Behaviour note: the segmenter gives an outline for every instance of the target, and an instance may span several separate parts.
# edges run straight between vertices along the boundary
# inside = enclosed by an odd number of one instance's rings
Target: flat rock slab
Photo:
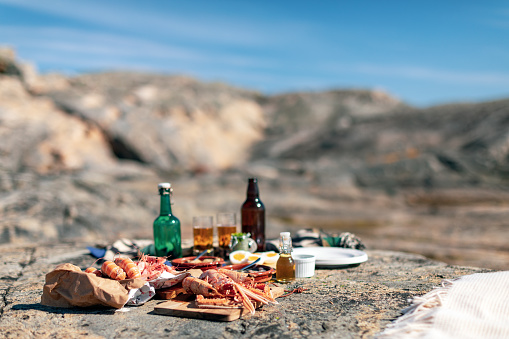
[[[421,256],[407,253],[383,251],[367,251],[370,260],[358,266],[346,269],[319,269],[313,278],[300,279],[283,287],[289,291],[301,286],[305,291],[277,299],[279,304],[260,308],[253,316],[249,315],[231,322],[216,322],[159,315],[154,312],[156,306],[167,301],[161,300],[152,300],[141,306],[118,310],[101,307],[68,309],[47,307],[39,304],[46,275],[59,263],[69,262],[85,269],[96,260],[83,250],[87,244],[0,245],[0,333],[7,338],[54,337],[62,338],[86,336],[90,338],[146,338],[175,336],[179,338],[254,338],[305,338],[315,336],[322,338],[371,338],[401,314],[400,310],[409,305],[409,299],[426,293],[443,280],[489,270],[477,268],[453,266],[430,260]]]

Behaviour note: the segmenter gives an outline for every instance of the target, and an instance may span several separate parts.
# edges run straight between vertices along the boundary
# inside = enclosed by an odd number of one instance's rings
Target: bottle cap
[[[159,183],[158,185],[158,189],[169,189],[171,188],[171,184],[169,183]]]
[[[159,194],[163,195],[172,194],[172,190],[171,185],[170,183],[159,183],[158,186],[158,190]]]
[[[290,237],[290,234],[292,233],[288,232],[280,232],[280,236],[286,238],[286,237]]]

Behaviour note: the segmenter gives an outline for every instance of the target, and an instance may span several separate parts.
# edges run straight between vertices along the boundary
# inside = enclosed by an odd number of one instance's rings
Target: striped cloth
[[[361,250],[365,249],[365,246],[359,237],[349,232],[345,232],[338,234],[329,234],[317,229],[301,229],[292,234],[292,243],[293,247],[318,247],[322,246],[327,247],[341,247]],[[279,252],[279,239],[271,239],[266,242],[267,251],[272,250]]]
[[[464,339],[473,338],[509,338],[509,271],[489,273],[481,273],[464,276],[455,280],[445,280],[442,285],[423,296],[414,298],[412,305],[403,311],[404,315],[388,326],[377,338],[421,338],[446,339],[460,338]]]
[[[137,256],[140,251],[146,254],[152,254],[149,249],[153,244],[153,240],[146,240],[142,239],[132,240],[123,238],[116,241],[112,245],[100,246],[96,247],[88,246],[87,248],[92,256],[106,260],[110,260],[111,262],[114,258],[121,257],[126,257],[133,258]]]

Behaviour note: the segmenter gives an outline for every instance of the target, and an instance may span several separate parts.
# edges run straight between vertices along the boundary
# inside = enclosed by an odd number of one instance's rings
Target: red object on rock
[[[203,256],[200,258],[201,260],[210,259],[218,259],[212,262],[200,263],[195,263],[189,262],[196,258],[196,256],[192,256],[188,257],[180,258],[172,260],[172,264],[177,270],[181,271],[191,269],[200,269],[204,271],[217,268],[222,267],[225,263],[224,259],[218,257],[210,256]]]
[[[244,271],[254,278],[256,283],[266,282],[272,280],[272,275],[276,272],[274,268],[266,265],[253,265],[252,270]],[[250,264],[235,264],[233,265],[228,265],[223,267],[223,269],[234,270],[239,270]]]

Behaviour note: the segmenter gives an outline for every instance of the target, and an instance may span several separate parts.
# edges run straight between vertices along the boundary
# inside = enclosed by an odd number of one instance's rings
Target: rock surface
[[[0,274],[0,333],[6,338],[52,337],[65,338],[87,337],[94,338],[147,338],[171,336],[181,338],[230,338],[247,337],[268,338],[305,338],[318,336],[322,338],[371,338],[401,314],[400,310],[409,305],[409,298],[425,294],[444,279],[450,279],[469,274],[488,271],[480,268],[452,266],[417,255],[385,251],[368,251],[369,260],[359,266],[345,269],[317,269],[314,277],[300,280],[285,286],[289,290],[302,286],[306,291],[281,298],[278,305],[265,306],[253,316],[248,316],[232,322],[224,323],[157,315],[152,311],[161,300],[152,300],[140,307],[128,307],[128,313],[102,307],[68,309],[47,307],[40,304],[45,275],[60,263],[70,262],[84,269],[93,263],[94,259],[83,250],[85,245],[78,242],[42,245],[0,245],[0,252],[2,259]]]
[[[256,94],[224,85],[212,84],[205,84],[189,78],[129,73],[102,73],[84,75],[70,80],[68,88],[48,93],[56,105],[70,114],[81,118],[98,126],[109,139],[113,150],[118,157],[149,164],[162,171],[180,171],[184,170],[207,171],[234,167],[246,161],[249,147],[254,143],[262,139],[265,122],[261,108],[253,99]]]
[[[348,231],[360,235],[370,249],[413,251],[448,263],[509,270],[508,220],[509,214],[507,125],[509,121],[509,100],[467,104],[455,104],[419,109],[407,105],[381,92],[366,90],[335,90],[311,93],[290,93],[272,96],[217,83],[204,83],[184,76],[130,73],[98,73],[68,77],[56,74],[39,75],[32,66],[18,62],[12,50],[0,48],[0,243],[19,243],[39,241],[114,241],[121,237],[152,238],[151,224],[158,212],[157,182],[170,181],[174,186],[174,212],[182,221],[184,238],[189,238],[192,216],[228,211],[238,212],[245,195],[246,179],[254,175],[259,178],[262,198],[267,208],[267,236],[274,238],[280,231],[304,228],[318,228],[337,233]]]

